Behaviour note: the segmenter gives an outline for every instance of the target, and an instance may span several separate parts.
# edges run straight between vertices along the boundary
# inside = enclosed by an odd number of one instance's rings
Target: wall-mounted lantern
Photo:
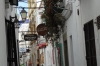
[[[16,14],[15,17],[11,17],[10,15],[10,21],[14,22],[15,27],[15,28],[19,28],[20,27],[20,23],[21,23],[17,18]],[[24,21],[21,22],[24,23]],[[14,18],[14,21],[13,20]]]
[[[24,20],[25,21],[27,17],[27,13],[24,9],[24,7],[21,12],[20,12],[22,20]]]

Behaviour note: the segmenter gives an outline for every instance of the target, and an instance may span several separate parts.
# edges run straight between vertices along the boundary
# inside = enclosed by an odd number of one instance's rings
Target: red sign
[[[45,24],[39,24],[37,27],[37,32],[38,34],[43,36],[48,33],[48,30]]]
[[[44,44],[38,44],[39,48],[39,49],[44,48],[49,45],[46,43],[42,43]]]

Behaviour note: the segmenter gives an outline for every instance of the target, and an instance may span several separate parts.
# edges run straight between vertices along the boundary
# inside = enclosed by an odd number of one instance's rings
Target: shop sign
[[[19,50],[19,52],[26,52],[26,48],[24,47],[20,47]]]
[[[25,35],[24,36],[24,40],[26,41],[30,41],[37,40],[37,34],[27,34]]]
[[[48,33],[48,30],[45,24],[39,24],[37,27],[37,32],[38,34],[43,36]]]

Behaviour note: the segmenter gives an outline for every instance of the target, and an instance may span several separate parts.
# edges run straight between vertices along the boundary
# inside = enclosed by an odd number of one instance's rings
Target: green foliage
[[[42,14],[41,18],[43,21],[43,23],[44,21],[47,27],[48,27],[49,33],[52,37],[53,34],[58,34],[59,30],[58,31],[58,26],[61,26],[62,27],[64,23],[65,19],[60,13],[55,13],[53,9],[54,3],[59,1],[60,2],[64,1],[62,0],[43,0],[44,2],[45,9],[43,14]]]

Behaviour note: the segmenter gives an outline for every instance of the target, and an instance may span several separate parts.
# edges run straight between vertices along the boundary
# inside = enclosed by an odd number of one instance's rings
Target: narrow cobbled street
[[[100,66],[100,0],[0,0],[0,8],[1,6],[0,13],[0,66]]]

